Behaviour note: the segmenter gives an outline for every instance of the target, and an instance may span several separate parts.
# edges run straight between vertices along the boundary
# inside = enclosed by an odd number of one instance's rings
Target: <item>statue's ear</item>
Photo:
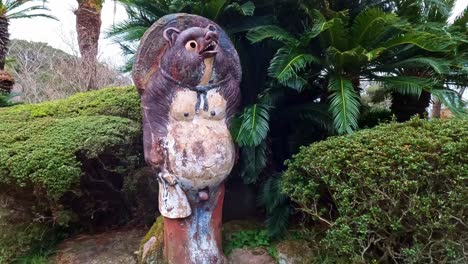
[[[180,30],[176,28],[172,27],[168,27],[170,28],[165,29],[163,33],[163,37],[167,40],[171,47],[172,46],[173,46],[180,32]]]
[[[208,29],[210,31],[216,31],[216,26],[215,26],[212,24],[207,24],[209,25],[205,28]]]

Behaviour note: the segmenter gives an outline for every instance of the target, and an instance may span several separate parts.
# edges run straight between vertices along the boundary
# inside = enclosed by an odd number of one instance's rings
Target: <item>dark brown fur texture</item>
[[[194,40],[203,45],[203,41],[212,36],[217,38],[217,48],[213,64],[214,72],[209,84],[220,93],[227,102],[227,116],[226,121],[228,125],[239,104],[240,98],[239,86],[241,79],[241,72],[239,59],[237,53],[227,35],[220,27],[208,19],[194,15],[182,14],[175,14],[163,17],[145,34],[139,48],[133,74],[134,81],[141,95],[145,158],[148,164],[157,169],[162,168],[164,159],[163,145],[167,132],[168,115],[174,94],[181,89],[191,89],[199,84],[205,68],[203,54],[189,53],[186,48],[187,40]]]

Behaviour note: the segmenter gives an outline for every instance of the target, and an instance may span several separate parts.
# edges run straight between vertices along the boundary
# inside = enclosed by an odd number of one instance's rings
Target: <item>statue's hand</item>
[[[166,172],[160,172],[158,175],[160,179],[164,181],[169,185],[174,186],[176,183],[177,185],[177,179],[174,177],[175,176]]]

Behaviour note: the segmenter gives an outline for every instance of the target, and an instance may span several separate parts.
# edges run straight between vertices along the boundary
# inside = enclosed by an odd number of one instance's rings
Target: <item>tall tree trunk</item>
[[[75,13],[76,17],[76,27],[78,39],[78,43],[86,74],[87,88],[88,90],[97,89],[96,80],[97,55],[98,53],[98,43],[100,34],[101,22],[101,12],[103,0],[78,0],[78,8]]]
[[[5,71],[4,72],[6,57],[8,52],[9,38],[9,34],[8,29],[9,23],[8,18],[3,14],[0,18],[0,93],[10,93],[11,89],[13,88],[14,80],[10,74]]]

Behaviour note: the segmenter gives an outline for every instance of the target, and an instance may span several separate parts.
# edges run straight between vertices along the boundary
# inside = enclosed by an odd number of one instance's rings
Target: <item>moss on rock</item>
[[[159,216],[156,220],[151,228],[141,242],[138,257],[138,263],[143,264],[165,264],[164,255],[164,224],[163,217]]]

